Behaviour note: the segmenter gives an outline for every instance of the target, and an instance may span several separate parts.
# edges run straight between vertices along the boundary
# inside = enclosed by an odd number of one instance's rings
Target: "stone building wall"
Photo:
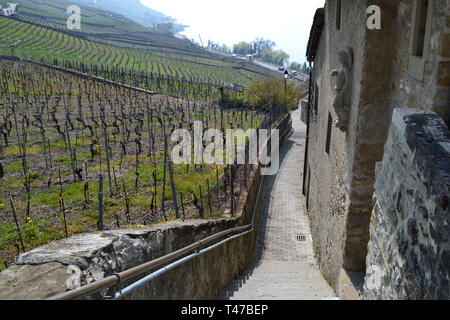
[[[308,210],[310,218],[316,256],[322,272],[325,278],[336,291],[338,287],[338,279],[343,260],[345,233],[345,228],[349,199],[351,175],[351,160],[348,154],[348,146],[352,137],[346,134],[335,127],[334,122],[337,118],[333,106],[335,94],[334,88],[335,84],[331,76],[331,71],[339,66],[337,52],[352,43],[359,43],[363,41],[365,30],[361,28],[347,28],[345,18],[340,31],[336,31],[335,10],[336,1],[327,1],[325,8],[325,25],[314,62],[314,84],[318,90],[317,113],[313,105],[310,117],[310,126],[308,164],[308,193]],[[361,82],[361,72],[362,64],[357,62],[354,67],[353,87],[355,88],[353,102],[358,100],[356,95]],[[361,7],[348,6],[348,10],[352,10],[351,14],[354,23],[364,23],[364,14]],[[326,143],[330,114],[332,123],[331,128],[330,154],[326,153]],[[355,47],[354,55],[356,61],[361,61],[363,54],[359,47]],[[354,117],[350,117],[350,121],[355,121]]]
[[[325,139],[328,123],[328,112],[332,112],[332,104],[333,90],[331,80],[328,75],[333,67],[329,59],[337,60],[327,53],[332,51],[330,47],[330,32],[325,24],[314,65],[313,82],[312,86],[316,86],[317,96],[317,113],[315,104],[310,105],[309,127],[310,133],[308,137],[309,145],[307,161],[306,186],[306,194],[314,247],[318,263],[325,278],[333,288],[337,289],[337,276],[342,263],[342,248],[345,220],[345,203],[341,206],[339,202],[346,199],[347,172],[346,141],[345,136],[333,128],[331,152],[336,156],[331,159],[325,152]],[[330,19],[329,12],[325,7],[325,20]]]
[[[370,237],[369,227],[373,206],[372,200],[374,189],[376,166],[382,159],[394,108],[415,108],[434,111],[444,118],[450,107],[450,16],[450,0],[431,0],[430,50],[426,52],[424,79],[420,81],[411,76],[409,67],[414,0],[375,0],[341,1],[342,6],[341,29],[336,28],[336,14],[337,0],[327,0],[325,6],[325,24],[314,61],[314,80],[319,92],[317,114],[312,104],[306,173],[308,204],[317,257],[322,271],[329,283],[338,290],[340,269],[358,273],[363,277],[366,270],[367,245]],[[330,71],[339,67],[337,53],[352,47],[354,54],[351,87],[351,104],[348,129],[345,133],[332,125],[329,153],[325,152],[330,118],[333,122],[338,118],[332,107],[337,93],[333,90],[336,81],[330,76]],[[368,5],[378,5],[381,9],[381,30],[369,30],[366,26]]]
[[[362,64],[360,80],[360,84],[352,88],[359,94],[353,94],[352,102],[356,107],[352,107],[350,128],[347,133],[349,141],[348,151],[351,161],[351,181],[345,239],[343,268],[350,271],[365,272],[365,261],[369,236],[369,222],[372,206],[373,185],[375,180],[375,164],[382,159],[384,145],[390,120],[391,107],[390,96],[392,89],[389,84],[390,71],[396,67],[392,58],[396,50],[395,31],[393,27],[397,18],[396,14],[399,3],[394,0],[378,0],[376,1],[357,1],[363,4],[357,9],[365,15],[363,19],[358,26],[365,31],[365,38],[351,44],[352,47],[363,47],[363,58],[354,62]],[[381,8],[382,18],[382,26],[380,30],[368,30],[367,25],[367,9],[371,5],[377,5]]]
[[[432,17],[430,27],[430,38],[425,55],[425,69],[423,79],[417,79],[411,75],[409,63],[410,53],[411,52],[412,22],[413,11],[412,0],[402,0],[399,7],[397,23],[395,29],[395,37],[398,44],[398,49],[395,56],[395,64],[397,67],[393,69],[390,81],[393,88],[392,105],[395,108],[401,107],[425,110],[430,110],[435,112],[444,118],[450,115],[450,14],[450,0],[433,0],[430,2],[432,6]]]
[[[386,51],[375,51],[375,55],[370,56],[366,53],[377,45],[368,41],[371,36],[366,27],[367,16],[367,1],[342,1],[342,24],[339,31],[336,27],[336,0],[328,0],[325,6],[325,25],[314,62],[314,80],[319,91],[317,115],[313,107],[310,126],[308,166],[311,170],[306,173],[310,176],[308,198],[310,216],[315,245],[316,254],[323,274],[328,281],[337,291],[339,274],[343,264],[351,270],[364,271],[368,234],[371,198],[373,192],[374,170],[376,161],[382,158],[382,141],[364,141],[363,136],[373,134],[373,130],[366,130],[365,126],[379,127],[384,118],[377,116],[378,122],[368,124],[366,117],[371,117],[375,114],[382,114],[387,107],[387,101],[378,99],[377,103],[367,104],[373,94],[386,89],[380,78],[384,71],[388,71],[391,65],[386,63],[378,67],[380,71],[372,74],[372,70],[368,69],[366,61],[380,59],[379,55],[387,55]],[[334,89],[335,81],[331,76],[331,71],[339,68],[337,51],[350,49],[353,51],[351,104],[348,130],[344,132],[335,127],[334,122],[338,119],[333,106],[336,93]],[[326,147],[329,125],[331,129],[330,151],[326,153]],[[380,41],[386,41],[386,36],[391,30],[387,28],[379,35]],[[361,152],[361,150],[370,150],[373,143],[379,143],[373,153]],[[388,5],[391,1],[380,1]],[[367,115],[361,116],[365,109]]]
[[[437,114],[413,109],[395,109],[383,160],[378,166],[374,197],[375,203],[371,220],[369,250],[367,261],[367,271],[364,289],[364,299],[450,299],[450,261],[450,132]]]
[[[307,116],[308,108],[308,104],[307,100],[301,100],[300,104],[301,110],[301,120],[303,123],[307,123]]]

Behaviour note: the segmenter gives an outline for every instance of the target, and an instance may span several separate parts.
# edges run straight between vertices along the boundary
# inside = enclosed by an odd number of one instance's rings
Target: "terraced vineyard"
[[[125,36],[129,38],[144,39],[151,41],[163,43],[165,45],[171,44],[180,47],[188,47],[192,45],[188,41],[179,39],[172,36],[166,35],[149,28],[147,28],[135,22],[120,15],[94,8],[85,6],[80,6],[82,13],[82,29],[72,32],[87,35],[108,35]],[[66,24],[67,18],[67,8],[75,3],[63,0],[18,0],[14,2],[20,5],[20,14],[17,18],[31,23],[63,30],[67,30]],[[0,1],[0,5],[7,6],[7,1]]]
[[[252,166],[233,169],[223,165],[174,165],[169,161],[170,137],[174,129],[185,128],[192,131],[194,121],[202,121],[204,128],[256,127],[262,123],[264,114],[244,109],[224,109],[211,96],[205,95],[203,101],[181,99],[86,79],[30,63],[0,60],[0,130],[0,261],[11,262],[16,254],[52,240],[82,232],[152,224],[177,218],[211,218],[231,211],[235,195],[245,187]]]
[[[244,88],[249,82],[280,76],[260,67],[215,56],[185,41],[157,33],[119,16],[83,7],[83,29],[79,33],[64,29],[66,1],[28,0],[23,2],[20,15],[12,17],[0,17],[0,74],[0,205],[0,269],[11,263],[16,255],[53,240],[79,233],[114,228],[135,227],[167,221],[172,219],[209,218],[233,213],[234,204],[252,172],[253,166],[172,165],[168,152],[174,144],[169,138],[175,129],[186,128],[193,135],[193,121],[201,121],[204,128],[253,128],[270,125],[267,114],[242,107],[246,94]]]
[[[7,56],[16,56],[27,59],[65,66],[69,65],[74,66],[81,63],[93,66],[89,69],[105,69],[148,74],[152,77],[169,77],[212,84],[226,86],[238,83],[244,86],[253,80],[279,76],[278,74],[250,64],[240,65],[231,60],[213,55],[193,45],[189,41],[162,34],[134,23],[123,17],[95,9],[82,7],[82,31],[76,32],[67,30],[65,9],[69,3],[64,1],[44,0],[40,1],[28,0],[22,2],[21,13],[13,18],[0,17],[0,54]]]
[[[94,65],[105,68],[115,68],[129,71],[151,73],[178,78],[191,79],[198,79],[203,82],[230,84],[237,83],[246,84],[252,80],[264,78],[267,72],[262,69],[256,72],[241,70],[231,63],[222,61],[189,56],[179,54],[171,55],[108,45],[74,36],[61,32],[6,18],[0,18],[0,28],[2,36],[3,49],[1,53],[8,56],[16,56],[37,61],[44,61],[50,64],[54,64],[66,62],[75,62]],[[20,46],[16,48],[7,47],[3,44],[10,44],[20,41]]]

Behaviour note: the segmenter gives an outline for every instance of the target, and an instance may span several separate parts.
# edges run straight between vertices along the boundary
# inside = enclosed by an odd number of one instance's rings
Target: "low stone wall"
[[[377,167],[377,177],[375,187],[375,204],[371,219],[370,240],[368,248],[367,267],[364,289],[364,299],[449,299],[450,261],[450,132],[438,114],[412,109],[395,109],[383,160]]]

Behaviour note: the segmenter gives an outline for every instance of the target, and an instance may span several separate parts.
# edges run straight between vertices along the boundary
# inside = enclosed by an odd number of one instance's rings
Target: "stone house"
[[[450,123],[450,0],[327,0],[324,7],[316,10],[307,51],[307,59],[311,65],[309,101],[305,118],[308,126],[303,189],[310,217],[316,255],[323,275],[336,291],[345,297],[355,297],[371,299],[430,299],[449,298],[450,252],[448,242],[450,231],[450,133],[447,127]],[[373,24],[373,17],[377,18],[381,25]]]

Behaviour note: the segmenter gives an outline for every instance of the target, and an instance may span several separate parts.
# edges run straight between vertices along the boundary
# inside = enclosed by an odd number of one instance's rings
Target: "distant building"
[[[7,8],[3,8],[0,6],[1,11],[0,12],[2,15],[6,16],[10,16],[14,14],[17,14],[18,12],[19,5],[14,3],[8,3],[8,7]]]
[[[175,34],[174,36],[179,39],[186,40],[188,39],[185,35],[179,34]]]
[[[247,53],[246,58],[249,62],[253,62],[254,60],[254,55],[250,54],[248,54]]]

